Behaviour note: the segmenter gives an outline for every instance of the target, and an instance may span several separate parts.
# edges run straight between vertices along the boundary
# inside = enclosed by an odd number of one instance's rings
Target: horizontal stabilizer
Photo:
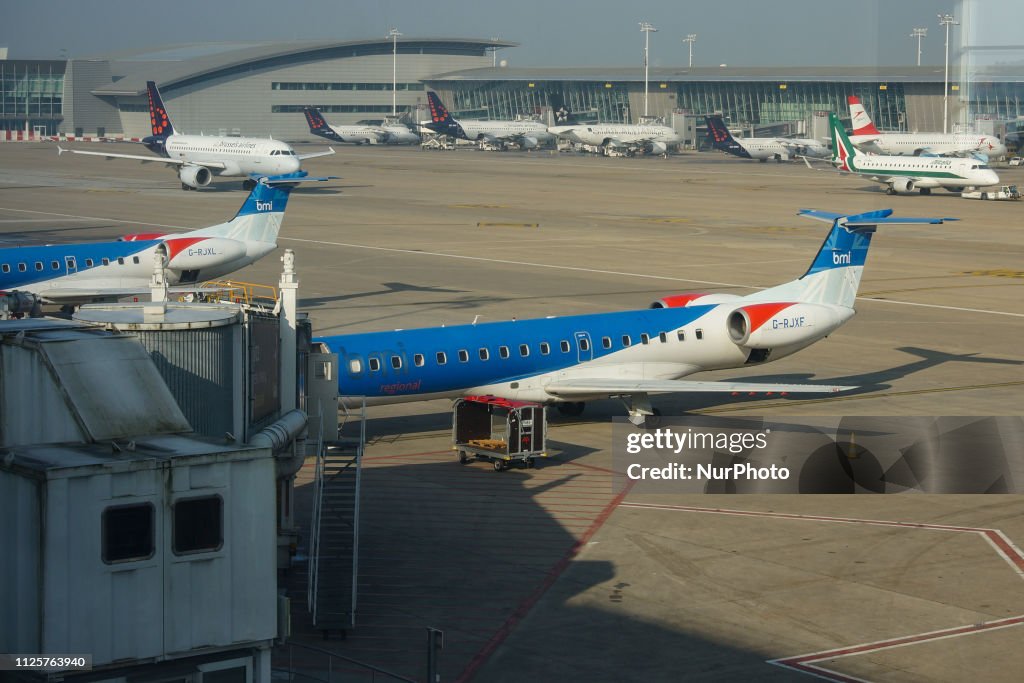
[[[891,217],[893,209],[886,209],[858,214],[846,214],[810,209],[802,209],[798,212],[799,216],[832,223],[838,220],[841,225],[852,227],[892,224],[941,224],[947,221],[956,221],[960,219],[948,217],[927,218],[921,217]]]
[[[775,384],[721,381],[657,380],[581,379],[572,381],[552,382],[544,387],[550,395],[562,398],[573,398],[603,396],[615,396],[668,393],[787,393],[835,393],[858,388],[851,386],[797,384]]]
[[[294,173],[271,176],[261,176],[253,173],[250,177],[258,182],[268,186],[283,185],[291,185],[303,182],[322,182],[340,178],[336,176],[310,177],[307,171],[298,171]]]

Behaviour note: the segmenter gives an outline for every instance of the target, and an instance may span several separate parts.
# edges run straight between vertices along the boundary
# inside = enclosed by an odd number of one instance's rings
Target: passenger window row
[[[370,372],[379,372],[382,367],[382,361],[380,357],[370,355],[367,361],[367,367]],[[360,374],[363,369],[362,359],[357,358],[349,359],[349,371],[353,374]],[[400,370],[403,366],[403,356],[391,353],[388,360],[394,370]],[[439,350],[435,355],[435,364],[442,367],[448,363],[447,353]],[[498,347],[498,357],[503,360],[511,358],[511,348],[503,345]],[[591,347],[588,336],[577,339],[580,351],[589,352]],[[469,363],[470,352],[466,349],[461,349],[456,352],[459,363]],[[415,353],[413,357],[413,366],[418,367],[425,367],[425,354]],[[552,346],[547,342],[540,342],[538,346],[541,355],[550,355]],[[481,361],[488,361],[490,357],[490,350],[481,346],[478,350],[478,356]],[[518,346],[519,356],[525,358],[530,356],[530,346],[524,343]],[[569,340],[561,340],[558,347],[562,353],[568,353],[572,350]],[[623,335],[621,339],[623,349],[632,346],[631,335]],[[612,349],[612,338],[606,336],[601,338],[602,348]],[[660,332],[656,339],[661,343],[668,343],[670,335],[666,332]],[[651,344],[652,337],[646,333],[640,335],[641,344]],[[686,340],[685,330],[678,330],[676,334],[677,341],[682,342]],[[695,340],[704,340],[704,334],[702,329],[694,329]]]
[[[29,267],[27,262],[20,262],[15,264],[17,271],[23,273],[28,271]],[[70,269],[77,269],[76,261],[73,257],[64,260],[65,265]],[[7,274],[12,272],[12,264],[5,263],[0,265],[0,272]],[[34,261],[33,266],[35,271],[40,272],[45,270],[45,266],[43,261]],[[61,262],[53,259],[50,263],[50,270],[57,271],[61,270]],[[91,268],[96,264],[92,258],[84,259],[85,267]],[[105,266],[110,264],[110,259],[105,257],[101,259],[101,265]],[[133,264],[139,264],[141,259],[137,256],[133,256],[131,260]],[[117,260],[118,265],[124,265],[126,261],[124,257],[119,257]]]

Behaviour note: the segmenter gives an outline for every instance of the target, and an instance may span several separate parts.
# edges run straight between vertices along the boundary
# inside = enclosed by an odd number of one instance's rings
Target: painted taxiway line
[[[413,255],[455,259],[525,267],[618,276],[636,279],[644,279],[757,290],[767,289],[747,284],[704,280],[619,271],[501,259],[418,250],[376,246],[289,237],[279,237],[279,241],[285,241]],[[930,304],[890,299],[878,299],[870,297],[857,297],[857,300],[965,312],[1024,318],[1024,313]],[[9,211],[121,223],[181,230],[197,229],[192,226],[179,226],[101,217],[78,215],[0,207],[0,211]]]
[[[620,508],[648,509],[821,522],[973,533],[982,537],[1020,578],[1024,579],[1024,553],[1002,531],[995,529],[891,520],[881,520],[759,511],[672,505],[665,505],[622,502]],[[816,664],[816,662],[956,637],[1024,624],[1024,614],[1019,616],[848,646],[772,660],[767,663],[839,683],[871,683],[866,679],[840,673]]]
[[[768,661],[769,664],[812,675],[821,679],[846,683],[850,682],[869,683],[866,679],[840,673],[815,664],[817,662],[907,646],[920,643],[931,642],[1017,626],[1024,624],[1024,615],[985,622],[877,641]]]

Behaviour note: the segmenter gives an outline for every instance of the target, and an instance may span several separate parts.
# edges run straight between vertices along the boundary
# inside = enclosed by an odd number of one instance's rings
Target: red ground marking
[[[622,491],[611,500],[580,538],[548,572],[540,586],[530,595],[524,599],[498,630],[473,658],[456,680],[456,683],[467,683],[500,645],[504,642],[514,629],[565,570],[578,553],[586,546],[590,539],[603,525],[624,499],[632,487],[631,482]]]

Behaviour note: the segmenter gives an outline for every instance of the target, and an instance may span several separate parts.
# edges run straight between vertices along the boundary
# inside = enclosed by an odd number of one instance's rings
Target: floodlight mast
[[[392,117],[397,116],[397,38],[404,35],[392,26],[387,36],[393,40],[393,65],[392,110]]]
[[[948,133],[948,119],[949,67],[949,34],[951,25],[960,25],[954,18],[952,14],[938,14],[939,24],[946,28],[945,49],[945,64],[943,108],[943,132]]]
[[[922,46],[922,40],[927,34],[927,28],[913,28],[912,32],[909,37],[916,38],[917,40],[917,66],[921,66]]]
[[[644,62],[644,69],[645,77],[644,82],[645,86],[644,91],[644,117],[648,117],[648,98],[649,94],[648,87],[649,59],[649,36],[651,32],[657,32],[657,29],[647,22],[639,22],[640,30],[645,33]]]
[[[688,68],[692,68],[693,62],[693,44],[697,38],[697,34],[689,34],[681,40],[689,44],[689,53]]]

